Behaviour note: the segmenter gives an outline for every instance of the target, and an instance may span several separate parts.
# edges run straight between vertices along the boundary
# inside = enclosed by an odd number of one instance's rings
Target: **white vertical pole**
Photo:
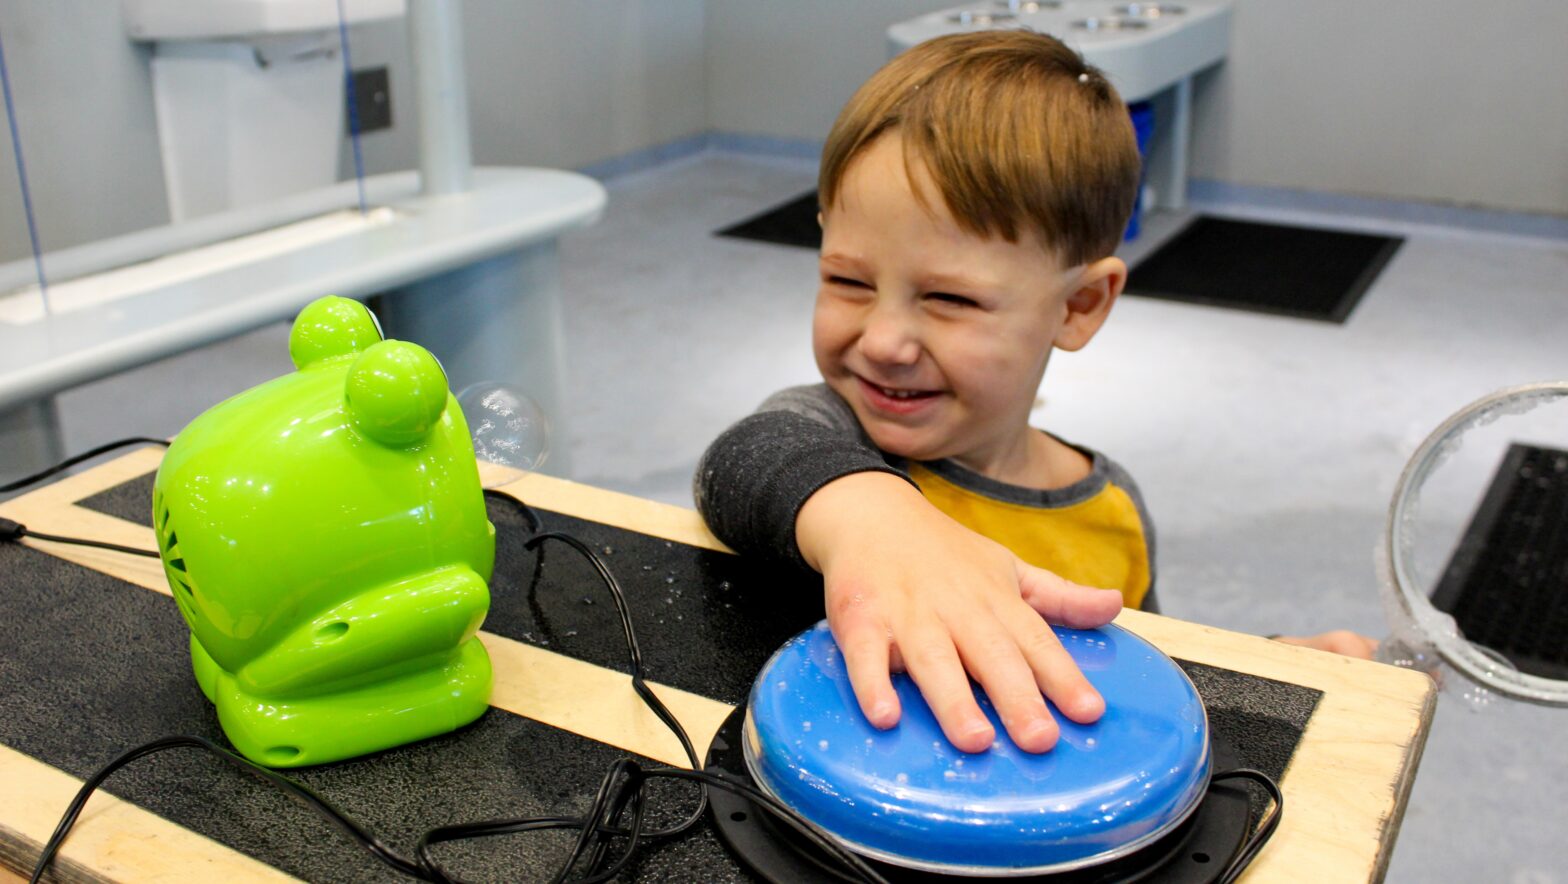
[[[1188,151],[1191,139],[1192,119],[1192,83],[1193,77],[1189,75],[1176,82],[1174,92],[1174,107],[1171,123],[1169,161],[1165,191],[1156,195],[1168,209],[1181,210],[1186,208],[1188,176]]]
[[[472,160],[459,3],[455,0],[410,0],[410,39],[419,123],[419,145],[421,178],[424,195],[438,195],[464,192],[469,189]]]

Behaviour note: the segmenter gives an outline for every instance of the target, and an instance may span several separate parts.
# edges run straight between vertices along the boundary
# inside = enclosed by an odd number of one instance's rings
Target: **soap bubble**
[[[476,458],[480,463],[482,485],[487,489],[509,484],[540,468],[549,456],[549,420],[536,402],[515,388],[496,382],[479,382],[466,388],[456,397],[469,426]]]

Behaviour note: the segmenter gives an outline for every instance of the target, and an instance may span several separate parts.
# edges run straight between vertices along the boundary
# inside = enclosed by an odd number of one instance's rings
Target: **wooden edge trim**
[[[1117,622],[1151,641],[1172,656],[1321,690],[1322,696],[1279,784],[1287,802],[1281,826],[1244,875],[1243,880],[1379,879],[1384,871],[1430,723],[1436,686],[1422,673],[1282,644],[1266,639],[1124,610]]]
[[[173,880],[286,881],[295,879],[259,861],[101,790],[92,795],[54,864],[53,879],[64,881]],[[83,781],[11,748],[0,745],[0,800],[8,809],[5,826],[0,828],[1,860],[15,868],[32,868],[62,814],[81,787]]]
[[[702,549],[727,553],[731,551],[709,531],[699,514],[693,509],[658,502],[542,474],[529,474],[520,479],[495,489],[519,500],[570,516],[609,525]]]
[[[1419,735],[1405,755],[1405,765],[1396,776],[1395,783],[1397,787],[1394,803],[1390,813],[1383,821],[1383,829],[1379,838],[1380,849],[1371,880],[1380,881],[1385,878],[1424,751],[1426,734],[1430,732],[1437,702],[1438,693],[1435,683],[1428,693],[1422,706],[1418,731]]]
[[[639,754],[672,766],[686,768],[691,766],[679,741],[635,693],[629,675],[510,639],[482,632],[480,636],[491,656],[495,677],[491,705],[616,748]],[[652,689],[686,730],[700,759],[704,757],[712,738],[734,707],[718,701],[671,687],[650,683]]]

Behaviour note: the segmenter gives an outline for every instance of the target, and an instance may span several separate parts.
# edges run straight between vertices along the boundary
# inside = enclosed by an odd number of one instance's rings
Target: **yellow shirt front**
[[[967,471],[950,462],[902,464],[927,499],[937,508],[965,526],[1008,547],[1022,560],[1084,585],[1121,590],[1126,607],[1141,608],[1151,601],[1153,540],[1136,488],[1120,468],[1091,452],[1094,466],[1089,477],[1065,489],[1044,491],[1008,486]]]

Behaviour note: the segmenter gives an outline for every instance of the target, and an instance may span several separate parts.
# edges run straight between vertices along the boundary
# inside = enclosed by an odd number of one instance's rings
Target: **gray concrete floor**
[[[1402,234],[1408,239],[1346,324],[1339,326],[1134,298],[1122,299],[1105,331],[1086,351],[1053,359],[1036,423],[1111,453],[1139,479],[1159,528],[1160,595],[1170,616],[1261,634],[1346,628],[1384,636],[1373,555],[1394,481],[1418,442],[1450,413],[1496,387],[1568,376],[1563,339],[1568,326],[1568,243],[1359,219],[1208,205],[1216,213]],[[562,244],[568,344],[569,436],[552,443],[571,447],[578,480],[689,506],[689,479],[701,450],[718,432],[780,386],[815,380],[808,342],[816,256],[805,250],[713,237],[710,232],[799,194],[815,183],[812,163],[707,153],[614,180],[605,220]],[[1568,882],[1568,846],[1560,820],[1568,783],[1568,712],[1501,703],[1476,713],[1445,692],[1394,854],[1389,881]],[[59,398],[69,451],[132,434],[170,434],[219,399],[288,370],[285,326],[279,325],[72,391]]]

